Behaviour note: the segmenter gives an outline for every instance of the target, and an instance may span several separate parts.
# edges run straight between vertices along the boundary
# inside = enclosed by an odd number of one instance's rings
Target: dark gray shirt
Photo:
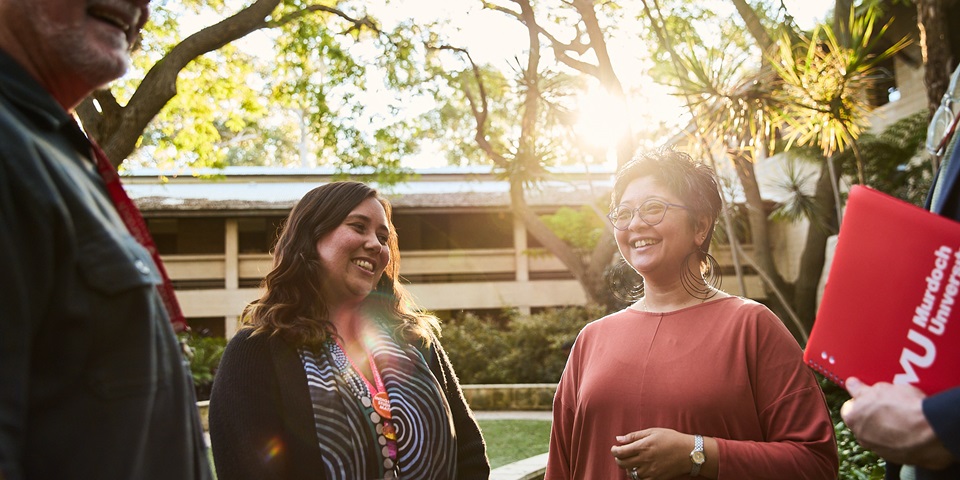
[[[207,479],[210,474],[188,369],[181,357],[177,341],[155,286],[161,281],[150,255],[128,232],[112,204],[90,157],[90,144],[75,122],[33,78],[6,54],[0,50],[0,477],[6,480],[72,478],[121,479]]]

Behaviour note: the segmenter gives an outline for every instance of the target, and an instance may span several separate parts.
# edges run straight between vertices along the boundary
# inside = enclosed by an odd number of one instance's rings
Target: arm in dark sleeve
[[[925,398],[922,407],[925,416],[939,439],[956,460],[960,459],[960,387],[956,387]]]
[[[267,334],[250,337],[250,330],[243,330],[229,342],[217,371],[211,394],[209,417],[211,440],[218,480],[248,480],[290,478],[290,439],[284,424],[280,386],[274,371]]]
[[[463,396],[458,380],[449,359],[439,343],[435,341],[430,351],[429,361],[431,370],[441,383],[450,406],[457,438],[457,480],[474,479],[489,479],[490,467],[486,452],[486,447],[479,427]]]
[[[0,347],[0,479],[17,480],[23,478],[23,461],[28,401],[28,389],[34,333],[41,323],[45,311],[49,304],[53,281],[52,264],[55,259],[55,228],[50,219],[40,215],[40,208],[33,196],[24,191],[25,181],[13,181],[4,159],[0,159],[0,273]]]

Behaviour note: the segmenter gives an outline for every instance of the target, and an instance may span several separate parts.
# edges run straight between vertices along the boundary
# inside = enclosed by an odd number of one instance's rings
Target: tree
[[[221,165],[230,145],[219,145],[224,138],[235,143],[252,123],[266,119],[268,109],[277,105],[298,109],[308,118],[312,136],[320,143],[319,150],[335,151],[340,167],[371,165],[384,172],[399,171],[400,158],[412,148],[406,125],[383,124],[369,131],[349,121],[364,110],[363,104],[353,99],[364,85],[367,64],[354,60],[350,47],[364,41],[375,45],[374,64],[385,72],[385,83],[392,88],[406,88],[419,82],[413,64],[417,53],[405,24],[390,32],[383,31],[375,19],[363,13],[363,2],[342,1],[319,4],[302,0],[256,0],[244,6],[235,0],[206,2],[194,1],[154,5],[153,20],[143,36],[136,66],[144,75],[115,84],[111,89],[96,91],[76,109],[87,131],[98,141],[116,166],[135,150],[143,132],[153,124],[155,129],[142,140],[161,150],[168,148],[191,152],[199,165]],[[257,31],[270,31],[281,53],[267,63],[239,53],[233,42]],[[222,19],[182,39],[178,35],[185,18],[202,13],[201,20],[215,16]],[[266,85],[261,91],[251,85],[251,75]],[[192,88],[184,89],[178,82],[186,77]]]
[[[683,38],[689,39],[682,50],[670,41],[679,34],[667,31],[667,25],[679,23],[663,18],[659,4],[652,8],[644,1],[646,15],[674,66],[673,78],[678,90],[687,98],[701,142],[710,150],[714,139],[722,139],[741,184],[747,205],[755,251],[751,262],[780,301],[781,313],[794,318],[799,336],[803,337],[812,325],[815,309],[816,290],[822,269],[827,236],[836,230],[836,218],[827,206],[836,189],[831,168],[822,168],[814,195],[800,197],[795,204],[803,208],[811,221],[801,261],[801,272],[796,282],[788,283],[777,271],[769,241],[767,212],[760,195],[753,164],[767,154],[789,146],[794,142],[819,144],[823,151],[822,166],[829,167],[827,160],[836,152],[853,146],[860,183],[864,183],[863,166],[855,143],[862,130],[866,111],[862,97],[874,67],[906,44],[902,40],[878,55],[878,40],[884,36],[886,26],[874,31],[875,12],[872,8],[862,15],[851,15],[840,36],[829,26],[818,26],[809,37],[785,21],[779,35],[771,35],[761,24],[763,16],[742,0],[735,0],[736,7],[765,61],[751,62],[730,55],[730,48],[713,48],[689,28]],[[790,140],[785,146],[780,142],[782,129]],[[841,41],[849,41],[853,47],[846,47]]]
[[[916,0],[918,25],[920,32],[921,45],[925,69],[924,79],[927,86],[929,119],[939,106],[942,97],[948,86],[950,74],[960,61],[960,51],[955,50],[960,41],[960,37],[955,30],[959,26],[956,19],[960,10],[960,3],[956,0]]]
[[[559,258],[580,282],[590,302],[603,305],[611,303],[603,276],[616,248],[608,229],[601,230],[603,236],[588,255],[553,231],[527,202],[526,193],[548,174],[547,167],[556,154],[553,142],[556,137],[544,133],[555,129],[570,128],[563,101],[570,96],[562,92],[569,83],[569,77],[541,69],[541,35],[551,40],[551,47],[561,62],[574,65],[581,71],[588,71],[615,88],[620,85],[608,64],[605,68],[603,60],[593,66],[569,56],[570,51],[592,49],[599,58],[609,60],[599,30],[586,41],[580,36],[568,44],[563,44],[541,27],[530,0],[513,0],[516,10],[484,2],[487,7],[506,13],[519,21],[527,28],[529,48],[525,64],[518,62],[517,83],[520,116],[519,128],[505,129],[491,121],[495,115],[506,119],[508,112],[491,110],[490,85],[504,85],[484,72],[465,49],[447,45],[436,45],[436,50],[456,53],[467,65],[466,74],[447,76],[447,80],[462,92],[474,121],[474,139],[479,148],[510,182],[511,209],[521,219],[529,232],[550,252]],[[593,11],[592,5],[585,12],[587,5],[574,2],[578,13],[589,17]],[[597,217],[604,216],[596,209]]]
[[[774,259],[765,203],[761,196],[754,164],[765,156],[776,137],[776,112],[780,106],[774,93],[779,86],[778,78],[760,62],[749,60],[759,52],[762,56],[777,47],[772,36],[763,25],[760,13],[741,0],[735,1],[734,5],[746,25],[746,29],[722,20],[720,28],[722,43],[703,40],[695,21],[664,15],[662,6],[656,1],[643,0],[643,14],[647,19],[658,43],[667,56],[665,64],[671,67],[662,71],[663,77],[673,84],[686,101],[692,117],[694,147],[701,145],[702,154],[712,161],[712,151],[718,148],[725,152],[736,174],[742,189],[754,250],[752,257],[740,252],[751,264],[780,302],[781,317],[792,319],[797,334],[802,337],[805,329],[795,315],[788,299],[792,291],[777,269]],[[674,45],[673,38],[688,39],[681,45]],[[739,246],[733,240],[730,244],[736,252]],[[717,22],[712,11],[710,19]],[[747,35],[735,33],[745,31]]]

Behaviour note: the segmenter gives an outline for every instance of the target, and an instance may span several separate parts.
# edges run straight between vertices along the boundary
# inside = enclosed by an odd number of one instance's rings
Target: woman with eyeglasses
[[[813,374],[802,362],[802,350],[775,314],[759,303],[722,292],[709,282],[719,275],[717,263],[708,252],[722,200],[712,169],[681,152],[663,150],[642,155],[622,167],[616,177],[609,216],[623,260],[643,278],[631,306],[589,324],[581,331],[573,347],[556,393],[546,479],[668,479],[689,477],[749,479],[835,479],[839,462],[834,434],[824,397]]]
[[[220,480],[302,479],[331,480],[386,479],[487,479],[490,471],[482,435],[463,397],[455,373],[437,339],[437,318],[420,311],[399,283],[399,251],[389,203],[373,189],[359,182],[333,182],[310,190],[290,212],[275,248],[273,270],[263,279],[264,294],[244,310],[245,326],[228,344],[216,376],[210,402],[210,430],[217,475]]]

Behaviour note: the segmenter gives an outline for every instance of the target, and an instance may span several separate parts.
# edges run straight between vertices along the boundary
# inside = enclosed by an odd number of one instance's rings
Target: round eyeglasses
[[[614,228],[623,231],[627,229],[636,214],[645,223],[650,226],[654,226],[662,222],[668,209],[671,207],[689,210],[690,207],[682,205],[665,202],[657,199],[650,199],[645,201],[639,206],[635,208],[631,208],[624,206],[618,206],[607,216]]]
[[[927,132],[926,148],[929,153],[937,157],[941,156],[955,131],[960,117],[958,110],[960,105],[960,68],[951,76],[951,80],[938,108],[933,116]]]

